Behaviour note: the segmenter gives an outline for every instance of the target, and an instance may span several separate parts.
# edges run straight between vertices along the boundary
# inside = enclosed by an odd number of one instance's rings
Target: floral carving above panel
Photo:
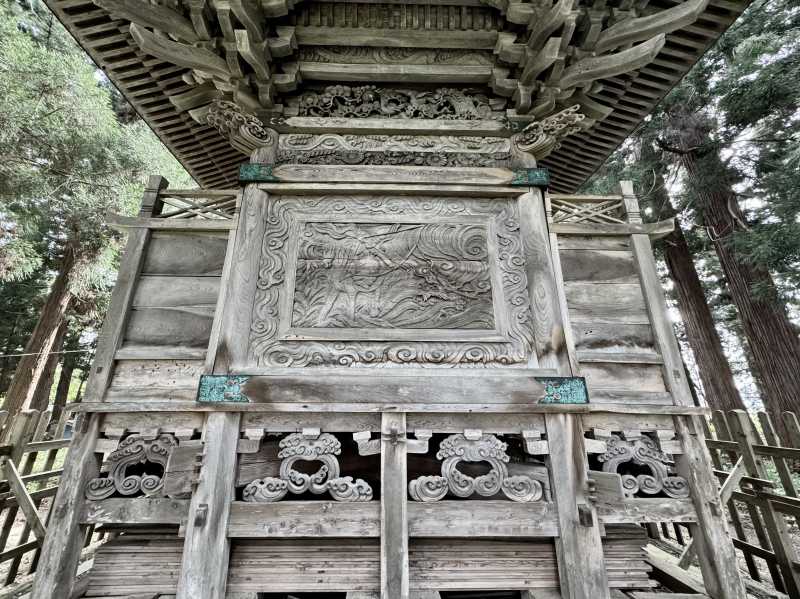
[[[298,107],[298,116],[317,117],[367,118],[372,117],[409,119],[414,118],[453,120],[503,119],[504,101],[491,99],[486,95],[477,91],[448,88],[440,88],[433,91],[383,88],[370,85],[353,87],[340,85],[326,87],[322,92],[310,91],[300,95]]]

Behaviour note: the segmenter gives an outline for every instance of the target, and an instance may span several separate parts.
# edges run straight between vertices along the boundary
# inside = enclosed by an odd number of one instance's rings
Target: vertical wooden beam
[[[667,389],[672,395],[675,403],[679,405],[694,405],[679,347],[671,324],[669,320],[665,297],[657,271],[649,236],[644,234],[632,234],[631,239],[631,248],[639,275],[646,306],[656,342],[663,361],[663,373]],[[621,181],[620,186],[629,223],[638,224],[642,222],[637,198],[634,194],[632,181]]]
[[[239,215],[228,281],[220,301],[224,304],[222,309],[221,328],[216,345],[210,347],[209,352],[215,352],[213,370],[217,373],[226,373],[234,369],[242,370],[247,367],[248,342],[258,275],[258,268],[266,223],[269,199],[266,193],[259,189],[257,184],[249,184],[244,188]]]
[[[94,452],[99,432],[101,414],[89,414],[79,418],[51,511],[48,525],[49,529],[43,544],[30,599],[51,599],[55,597],[70,597],[78,564],[83,538],[79,521],[82,506],[84,502],[84,491],[86,483],[99,473],[99,461]]]
[[[603,555],[603,549],[598,517],[595,508],[588,498],[588,466],[583,440],[583,431],[578,418],[567,414],[545,414],[548,444],[551,449],[549,459],[552,494],[557,507],[560,534],[556,541],[561,596],[565,599],[609,599],[610,593]]]
[[[553,368],[564,374],[568,374],[570,370],[567,347],[564,333],[565,327],[558,298],[557,285],[551,256],[550,241],[544,202],[541,191],[531,187],[528,192],[518,198],[521,235],[525,260],[525,266],[532,311],[534,315],[534,355],[528,365],[532,367]]]
[[[381,433],[381,537],[380,553],[381,561],[381,599],[409,599],[409,573],[407,507],[407,458],[406,435],[406,417],[404,413],[385,412],[382,416]]]
[[[675,456],[678,473],[687,479],[697,516],[697,523],[690,526],[706,589],[712,599],[746,599],[746,593],[739,574],[738,564],[733,545],[728,532],[726,520],[719,495],[717,482],[713,477],[711,459],[701,439],[697,438],[703,433],[698,421],[693,422],[694,434],[690,430],[684,417],[679,416],[674,418],[677,433],[683,447],[683,454]]]
[[[187,522],[181,569],[176,595],[176,599],[224,599],[227,580],[230,544],[227,534],[230,507],[234,497],[234,484],[241,413],[214,412],[208,415],[204,431],[204,456],[198,484],[192,496]]]
[[[150,230],[145,228],[131,228],[128,233],[128,240],[122,256],[117,278],[112,294],[109,311],[105,318],[98,340],[97,350],[87,382],[83,402],[101,402],[112,375],[115,354],[122,342],[136,283],[150,236]],[[150,176],[143,197],[139,216],[150,217],[158,206],[158,194],[168,186],[168,180],[159,176]]]

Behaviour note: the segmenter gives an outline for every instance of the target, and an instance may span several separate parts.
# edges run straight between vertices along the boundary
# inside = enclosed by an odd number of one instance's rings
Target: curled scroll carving
[[[458,497],[465,498],[475,494],[489,498],[501,492],[509,499],[520,502],[531,502],[540,500],[543,495],[543,488],[540,482],[526,475],[510,476],[506,464],[510,459],[506,452],[507,444],[499,439],[495,435],[487,434],[469,438],[463,434],[453,434],[442,441],[436,457],[442,461],[442,476],[421,476],[409,482],[409,493],[413,500],[423,502],[431,502],[440,500],[449,492]],[[491,468],[488,473],[475,477],[463,473],[458,468],[459,462],[487,462]]]
[[[256,117],[246,113],[236,104],[230,101],[216,100],[211,104],[206,117],[207,124],[218,130],[220,134],[229,139],[232,146],[241,152],[248,155],[258,147],[277,147],[278,139],[277,132],[267,127]]]
[[[621,474],[623,492],[631,497],[639,493],[653,495],[663,492],[672,498],[684,498],[689,496],[688,480],[674,474],[673,461],[669,455],[661,451],[654,440],[644,435],[629,439],[624,439],[618,435],[613,434],[609,437],[602,440],[606,442],[606,451],[597,458],[603,464],[602,472],[618,473],[619,467],[630,463],[648,468],[651,474]]]
[[[179,444],[177,440],[172,434],[163,434],[154,439],[145,439],[140,436],[130,436],[121,441],[117,449],[109,455],[106,461],[109,476],[90,479],[85,488],[85,494],[88,500],[100,500],[105,499],[117,493],[124,496],[133,496],[141,493],[146,496],[158,495],[163,486],[163,477],[155,474],[127,474],[128,468],[136,465],[150,463],[158,465],[163,470],[173,449]]]
[[[267,477],[252,481],[243,489],[243,500],[250,502],[273,502],[281,500],[288,494],[301,494],[308,491],[319,496],[327,492],[336,500],[345,502],[368,501],[372,499],[372,490],[369,484],[359,478],[354,481],[352,477],[341,477],[337,456],[341,453],[341,444],[332,434],[324,433],[311,437],[298,433],[294,433],[281,440],[278,457],[282,459],[278,477]],[[311,474],[300,472],[293,467],[298,461],[315,462],[321,463],[317,471]]]
[[[512,137],[512,143],[515,149],[521,152],[529,154],[536,159],[542,159],[558,148],[565,137],[579,132],[586,126],[592,124],[592,121],[587,121],[585,115],[580,112],[581,105],[577,104],[541,120],[535,121],[526,126],[520,133]]]

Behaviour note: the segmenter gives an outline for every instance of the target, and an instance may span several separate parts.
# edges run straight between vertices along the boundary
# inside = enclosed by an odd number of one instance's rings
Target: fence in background
[[[56,423],[50,423],[51,411],[28,410],[21,413],[6,427],[7,412],[0,410],[0,511],[0,597],[11,597],[24,592],[30,585],[37,566],[40,548],[47,524],[53,499],[56,494],[70,440],[67,432],[67,413]],[[100,539],[90,528],[87,532],[85,547]]]
[[[706,424],[706,441],[721,487],[721,497],[727,511],[734,545],[741,555],[749,577],[755,582],[771,584],[776,590],[800,598],[800,568],[795,543],[800,544],[800,499],[797,492],[800,487],[800,427],[797,414],[788,412],[783,414],[783,431],[779,431],[766,412],[757,412],[755,421],[745,411],[715,412]],[[679,565],[686,569],[695,561],[696,551],[687,525],[661,523],[647,526],[650,536],[682,548]]]

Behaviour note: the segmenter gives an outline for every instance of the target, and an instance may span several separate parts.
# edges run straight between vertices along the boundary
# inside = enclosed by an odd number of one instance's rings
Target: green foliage
[[[76,255],[76,264],[70,274],[70,289],[74,296],[69,314],[71,339],[81,348],[91,347],[106,309],[115,278],[121,235],[106,224],[107,212],[132,214],[137,210],[148,175],[163,174],[177,187],[195,186],[184,170],[141,120],[41,2],[32,0],[0,0],[0,354],[20,352],[35,325],[36,317],[67,248]],[[0,358],[0,394],[4,388],[14,360]]]

